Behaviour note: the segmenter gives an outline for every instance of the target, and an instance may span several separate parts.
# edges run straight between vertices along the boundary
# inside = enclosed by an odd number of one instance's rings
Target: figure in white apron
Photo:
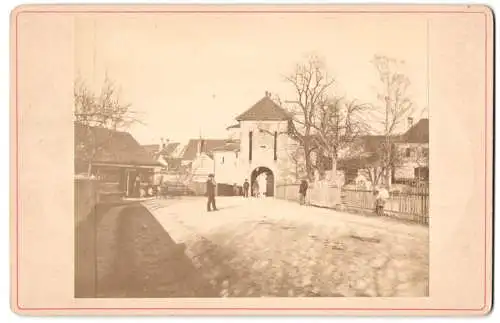
[[[260,176],[259,174],[258,180],[260,191],[260,197],[265,197],[267,192],[267,183],[266,176],[265,174],[261,174]]]

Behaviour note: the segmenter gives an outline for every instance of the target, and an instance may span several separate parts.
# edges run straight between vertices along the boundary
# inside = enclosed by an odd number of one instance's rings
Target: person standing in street
[[[304,205],[306,200],[306,195],[308,187],[308,183],[304,178],[301,182],[299,189],[299,197],[300,205]]]
[[[245,181],[243,185],[244,195],[245,198],[248,198],[249,196],[249,189],[250,185],[247,178],[246,180],[245,178]]]
[[[207,185],[206,189],[207,195],[207,210],[208,212],[213,211],[217,211],[215,199],[216,182],[215,182],[213,174],[209,174],[209,177],[206,183]]]
[[[135,179],[134,187],[135,193],[135,197],[141,197],[141,179],[139,175],[137,175]]]
[[[390,196],[388,191],[383,185],[375,189],[375,213],[379,216],[383,216],[386,203]]]

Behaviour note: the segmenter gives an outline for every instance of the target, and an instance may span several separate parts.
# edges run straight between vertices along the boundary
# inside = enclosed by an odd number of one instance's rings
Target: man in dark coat
[[[299,194],[300,204],[303,205],[305,204],[305,200],[308,187],[308,182],[304,179],[303,181],[302,179],[299,190]]]
[[[245,181],[243,185],[244,195],[245,198],[248,198],[249,196],[249,191],[250,185],[247,178],[246,180],[245,178]]]
[[[217,211],[216,205],[215,202],[215,195],[216,185],[213,174],[210,174],[208,179],[206,183],[208,185],[207,186],[206,190],[208,199],[207,202],[207,210],[208,212],[213,211]]]

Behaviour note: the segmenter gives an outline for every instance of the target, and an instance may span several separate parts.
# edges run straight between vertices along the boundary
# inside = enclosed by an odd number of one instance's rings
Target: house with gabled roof
[[[391,136],[390,141],[392,145],[393,149],[395,164],[392,171],[391,182],[396,183],[400,182],[405,183],[416,180],[428,181],[429,177],[429,120],[425,118],[421,119],[414,125],[411,116],[408,120],[407,130],[401,134]],[[382,135],[369,135],[359,138],[360,144],[360,152],[352,157],[339,160],[337,168],[346,173],[346,181],[349,182],[355,178],[360,174],[368,179],[370,177],[366,169],[373,168],[381,158],[379,149],[387,138]]]
[[[192,162],[201,154],[205,154],[208,156],[212,157],[213,150],[218,147],[224,145],[227,139],[212,139],[200,138],[198,139],[190,139],[183,152],[181,156],[184,164]]]
[[[156,144],[144,145],[142,146],[148,153],[151,157],[159,162],[166,170],[170,169],[175,168],[180,164],[180,156],[183,151],[182,145],[178,142],[169,142],[162,139],[160,144]]]
[[[191,181],[200,183],[206,181],[209,174],[214,173],[214,149],[225,144],[226,139],[210,139],[201,138],[197,139],[190,139],[184,149],[180,157],[182,166],[190,169],[191,177]]]
[[[400,157],[399,162],[393,173],[393,181],[397,182],[400,181],[417,180],[429,181],[429,119],[421,119],[413,126],[413,119],[409,118],[410,127],[399,139],[396,143],[396,148]]]
[[[214,159],[213,172],[218,183],[222,183],[231,185],[236,184],[240,186],[246,178],[253,184],[259,178],[265,178],[266,187],[260,187],[259,190],[273,197],[277,182],[284,180],[283,176],[292,165],[289,146],[295,142],[288,135],[288,127],[292,117],[288,112],[271,99],[270,93],[266,92],[263,98],[234,118],[237,123],[226,128],[229,137],[223,142],[219,142],[217,146],[210,150],[210,156]]]
[[[101,179],[102,182],[115,186],[126,195],[130,196],[138,192],[136,181],[138,176],[141,183],[152,183],[155,171],[161,166],[136,140],[130,133],[126,132],[97,127],[91,127],[75,122],[74,127],[75,159],[75,174],[89,173]]]
[[[226,128],[228,134],[226,139],[209,139],[205,138],[191,139],[185,147],[181,157],[183,166],[189,166],[191,170],[191,181],[196,182],[204,182],[210,173],[214,174],[218,183],[223,184],[241,186],[246,178],[253,183],[260,177],[266,177],[266,187],[259,189],[268,195],[273,196],[278,181],[282,180],[288,169],[293,167],[289,151],[290,145],[297,143],[288,136],[288,126],[293,117],[270,98],[270,93],[266,92],[264,97],[235,117],[236,123]]]

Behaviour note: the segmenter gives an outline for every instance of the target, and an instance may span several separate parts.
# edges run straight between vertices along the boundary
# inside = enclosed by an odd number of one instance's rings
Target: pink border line
[[[85,310],[136,310],[183,310],[188,311],[192,310],[209,311],[225,310],[248,311],[396,311],[460,311],[481,312],[488,306],[487,269],[488,236],[486,228],[488,213],[488,183],[487,179],[488,171],[488,101],[489,97],[488,84],[488,26],[486,13],[479,11],[462,11],[458,10],[442,11],[409,11],[399,10],[395,11],[385,10],[360,11],[356,10],[346,10],[342,11],[330,10],[286,10],[268,11],[258,10],[254,11],[236,10],[209,10],[203,11],[195,10],[80,10],[29,10],[18,12],[15,16],[15,74],[16,78],[15,87],[15,95],[16,103],[15,107],[16,129],[15,137],[16,149],[15,153],[16,193],[16,303],[18,310],[33,311],[62,311]],[[484,250],[484,305],[480,308],[355,308],[351,307],[343,308],[314,308],[310,307],[304,308],[268,308],[246,307],[134,307],[121,308],[117,307],[82,307],[66,308],[62,307],[42,308],[30,308],[21,306],[19,302],[19,238],[20,234],[19,221],[20,216],[19,207],[19,114],[18,104],[19,100],[18,64],[19,60],[18,45],[18,15],[26,13],[52,13],[57,14],[74,13],[99,14],[120,13],[124,14],[135,13],[163,14],[168,13],[186,14],[235,13],[263,13],[272,14],[276,13],[299,14],[340,13],[373,14],[386,13],[402,14],[406,13],[441,14],[452,13],[482,14],[485,18],[485,118],[485,215]]]

